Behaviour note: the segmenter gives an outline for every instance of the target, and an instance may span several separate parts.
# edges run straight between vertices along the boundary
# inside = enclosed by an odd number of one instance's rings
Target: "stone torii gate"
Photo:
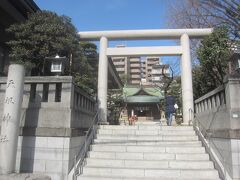
[[[142,56],[146,55],[161,56],[161,55],[168,56],[181,56],[181,73],[182,93],[183,115],[183,123],[188,124],[191,119],[190,114],[190,110],[194,110],[193,101],[192,74],[190,50],[190,45],[189,38],[201,38],[208,35],[212,32],[212,29],[206,28],[208,29],[166,29],[152,30],[154,29],[146,30],[128,30],[106,31],[99,31],[79,32],[80,39],[93,41],[94,40],[100,40],[99,55],[98,85],[98,93],[99,113],[100,120],[102,124],[107,124],[107,97],[108,61],[108,57],[121,56]],[[160,39],[180,39],[180,46],[165,46],[143,47],[135,47],[113,48],[108,48],[108,40],[158,40]]]

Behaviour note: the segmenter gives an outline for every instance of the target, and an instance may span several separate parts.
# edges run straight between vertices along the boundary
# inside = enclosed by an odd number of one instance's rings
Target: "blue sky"
[[[171,3],[175,0],[34,0],[41,9],[53,11],[60,15],[67,15],[72,19],[72,23],[74,24],[78,31],[86,31],[109,30],[146,29],[161,29],[168,28],[168,11],[169,3]],[[110,42],[110,46],[114,46],[118,44],[124,44],[128,46],[145,46],[168,45],[173,45],[177,42],[172,41],[168,41],[130,41]],[[162,57],[164,63],[174,63],[179,59],[175,57]]]
[[[137,29],[165,28],[166,28],[167,20],[166,21],[167,13],[167,7],[170,1],[166,0],[35,0],[35,1],[41,9],[45,9],[57,12],[60,15],[66,15],[72,18],[72,21],[79,31],[101,30]]]

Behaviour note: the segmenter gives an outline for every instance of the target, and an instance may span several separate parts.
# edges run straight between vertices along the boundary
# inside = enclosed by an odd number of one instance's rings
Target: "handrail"
[[[215,149],[220,156],[223,161],[224,166],[226,163],[226,159],[218,149],[217,146],[212,139],[211,135],[213,135],[207,131],[212,129],[211,128],[214,118],[211,120],[210,125],[208,129],[206,129],[199,119],[195,116],[193,111],[190,107],[189,112],[189,114],[191,110],[191,112],[194,116],[193,121],[193,126],[196,132],[201,134],[197,134],[200,136],[202,136],[206,139],[208,139],[209,143],[207,143],[203,142],[204,146],[207,146],[210,155],[215,156],[211,150],[211,143],[214,147],[214,151]],[[222,175],[224,179],[224,180],[228,179],[229,175],[228,175],[225,167],[222,167],[220,163],[222,162],[218,162],[218,160],[214,157],[214,163],[217,163],[218,167],[218,169]],[[204,141],[201,139],[200,137],[201,141]]]
[[[78,154],[76,156],[75,154],[74,164],[73,169],[74,167],[73,178],[75,180],[78,175],[82,173],[82,169],[84,164],[85,157],[87,156],[87,153],[92,142],[96,135],[96,128],[99,124],[98,111],[97,111],[93,118],[92,124],[91,125],[86,133],[84,138],[84,142]]]

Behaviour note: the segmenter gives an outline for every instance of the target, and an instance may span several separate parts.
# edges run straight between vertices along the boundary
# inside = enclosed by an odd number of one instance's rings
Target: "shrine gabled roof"
[[[135,95],[137,96],[132,96],[126,97],[124,101],[127,103],[159,103],[161,99],[160,97],[155,96],[139,95]]]
[[[144,95],[153,96],[162,97],[163,95],[163,93],[161,89],[157,87],[151,86],[146,87],[140,86],[141,87],[137,86],[129,86],[131,87],[125,86],[123,89],[123,96],[127,97],[129,96]]]

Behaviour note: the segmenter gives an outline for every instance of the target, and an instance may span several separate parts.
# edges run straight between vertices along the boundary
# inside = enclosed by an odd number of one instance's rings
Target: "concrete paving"
[[[192,127],[186,126],[172,127],[174,126],[160,126],[156,124],[141,124],[133,126],[114,126],[106,125],[100,126],[97,136],[88,153],[88,157],[86,159],[86,163],[83,169],[83,173],[77,178],[83,180],[143,180],[155,180],[160,179],[169,180],[184,179],[207,180],[220,179],[217,170],[214,169],[213,163],[209,160],[209,156],[196,135]]]

